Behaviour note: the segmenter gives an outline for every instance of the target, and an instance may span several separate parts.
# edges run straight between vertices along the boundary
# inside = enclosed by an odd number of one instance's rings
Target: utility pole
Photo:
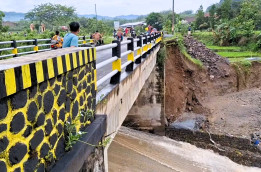
[[[172,33],[174,36],[175,30],[175,29],[174,26],[175,28],[174,21],[175,23],[175,18],[174,5],[174,0],[173,1],[173,10],[172,23]]]
[[[96,30],[98,30],[98,25],[97,12],[96,4],[95,3],[95,7],[96,19]]]

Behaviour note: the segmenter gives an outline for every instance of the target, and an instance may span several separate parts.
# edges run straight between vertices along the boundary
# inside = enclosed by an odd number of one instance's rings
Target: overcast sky
[[[139,15],[147,14],[151,12],[159,12],[165,10],[170,10],[172,7],[172,0],[0,0],[0,10],[10,12],[27,12],[31,9],[36,5],[43,3],[47,3],[47,2],[60,4],[70,6],[72,6],[76,8],[78,14],[94,14],[94,4],[97,4],[98,15],[109,16],[114,17],[114,16],[134,14]],[[220,1],[221,0],[175,0],[175,12],[181,12],[187,10],[191,10],[196,11],[200,5],[203,5],[204,9],[211,5]]]

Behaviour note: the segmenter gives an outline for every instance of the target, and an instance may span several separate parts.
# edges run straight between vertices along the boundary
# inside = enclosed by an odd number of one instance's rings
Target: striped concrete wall
[[[30,55],[8,60],[0,61],[0,172],[11,171],[32,171],[37,170],[39,171],[50,170],[55,162],[59,160],[64,153],[68,135],[65,131],[65,123],[69,122],[75,125],[75,132],[83,131],[94,119],[88,119],[81,115],[81,111],[94,111],[96,104],[96,67],[95,63],[96,57],[96,50],[92,48],[88,49],[80,49],[72,51],[68,53],[61,51],[52,56],[52,52]]]

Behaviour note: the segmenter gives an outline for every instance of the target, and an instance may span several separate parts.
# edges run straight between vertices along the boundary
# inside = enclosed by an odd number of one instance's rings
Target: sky
[[[129,14],[142,15],[148,14],[151,12],[158,12],[172,9],[172,0],[128,0],[130,1],[124,0],[0,0],[0,10],[7,12],[22,12],[26,13],[36,5],[44,3],[53,3],[75,7],[77,14],[95,14],[95,4],[97,4],[97,11],[98,15],[107,16],[113,17],[123,15],[131,15]],[[200,5],[203,5],[204,9],[211,5],[220,1],[221,0],[175,0],[175,11],[179,13],[186,10],[191,10],[196,11]]]

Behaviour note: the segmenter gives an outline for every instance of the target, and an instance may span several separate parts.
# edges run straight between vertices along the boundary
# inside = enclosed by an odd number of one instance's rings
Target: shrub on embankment
[[[212,46],[227,47],[235,46],[238,47],[236,51],[238,51],[238,49],[239,47],[241,51],[252,51],[254,52],[261,51],[261,34],[259,31],[253,32],[254,33],[248,36],[244,36],[244,35],[239,33],[235,35],[235,34],[224,32],[217,32],[213,31],[215,32],[197,32],[193,33],[193,37],[208,46]]]

